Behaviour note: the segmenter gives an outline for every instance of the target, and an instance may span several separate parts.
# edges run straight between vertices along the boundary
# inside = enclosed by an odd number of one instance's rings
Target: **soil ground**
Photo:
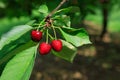
[[[86,26],[85,27],[87,30],[90,36],[90,40],[91,40],[93,44],[89,45],[85,45],[81,47],[78,48],[78,53],[73,63],[70,63],[59,58],[54,56],[54,55],[39,56],[39,55],[37,56],[34,68],[32,72],[30,80],[120,80],[120,37],[119,32],[117,33],[112,33],[108,32],[107,35],[106,33],[102,41],[99,40],[99,35],[101,31],[101,29],[94,24],[89,22],[85,21]]]

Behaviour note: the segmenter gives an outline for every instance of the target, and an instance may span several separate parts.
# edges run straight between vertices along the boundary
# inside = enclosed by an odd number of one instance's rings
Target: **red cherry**
[[[39,52],[41,55],[45,55],[49,53],[51,50],[51,45],[47,43],[43,42],[42,42],[39,47]]]
[[[33,30],[31,32],[31,39],[36,42],[39,42],[41,40],[42,36],[42,32],[41,31]]]
[[[60,40],[53,40],[51,43],[51,45],[53,49],[54,50],[58,52],[62,50],[62,41]]]

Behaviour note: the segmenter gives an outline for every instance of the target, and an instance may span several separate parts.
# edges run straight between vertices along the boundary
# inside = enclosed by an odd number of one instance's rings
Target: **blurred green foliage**
[[[60,0],[29,0],[0,0],[0,35],[8,30],[13,26],[19,25],[20,24],[24,24],[31,19],[41,20],[41,18],[39,10],[39,6],[44,3],[45,5],[46,3],[49,9],[49,12],[55,8],[60,2]],[[91,20],[97,24],[103,24],[101,23],[102,21],[101,8],[103,7],[100,2],[105,1],[103,0],[69,0],[67,3],[62,6],[63,7],[75,6],[77,7],[73,12],[67,13],[67,14],[71,16],[72,24],[77,24],[84,20],[84,19]],[[118,18],[119,14],[118,10],[120,7],[120,1],[118,0],[109,0],[109,5],[108,5],[104,7],[106,7],[108,6],[110,15],[109,16],[109,28],[107,28],[111,31],[120,31],[118,30],[119,26],[119,20]],[[113,28],[113,26],[116,26],[116,28]],[[116,12],[117,10],[117,14]]]

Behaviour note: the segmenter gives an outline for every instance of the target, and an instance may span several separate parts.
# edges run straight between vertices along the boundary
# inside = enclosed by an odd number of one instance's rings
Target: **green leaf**
[[[32,47],[23,51],[19,53],[9,61],[5,67],[3,72],[0,78],[0,80],[29,80],[30,75],[34,64],[35,56],[35,51],[34,53],[36,46],[35,46],[33,47]]]
[[[59,10],[54,13],[57,14],[61,12],[63,13],[67,13],[71,11],[73,8],[74,7],[66,7],[68,8],[64,8]]]
[[[73,60],[77,52],[77,49],[71,44],[63,40],[62,39],[63,46],[62,51],[58,52],[57,52],[53,50],[52,51],[53,54],[57,56],[70,62],[73,62]]]
[[[15,26],[16,26],[20,25],[25,24],[29,21],[31,20],[27,17],[22,17],[22,16],[18,18],[14,17],[10,18],[7,17],[3,18],[0,19],[0,38],[1,36],[1,35],[13,28]]]
[[[70,17],[66,15],[61,15],[53,17],[54,20],[55,18],[54,25],[58,26],[62,27],[60,26],[65,27],[70,27],[71,25]]]
[[[19,25],[21,26],[17,26],[15,27],[11,30],[5,34],[3,35],[2,36],[0,40],[0,50],[6,45],[13,41],[17,40],[19,38],[27,32],[31,30],[33,28],[31,26],[25,25]]]
[[[46,4],[44,4],[40,6],[38,11],[42,13],[47,14],[48,12],[48,8]]]
[[[61,29],[60,27],[59,29],[61,32],[66,41],[70,42],[71,43],[77,47],[81,46],[85,44],[90,44],[91,43],[89,39],[89,37],[86,31],[84,30],[86,29],[80,28],[81,29],[67,28],[63,28]]]
[[[15,45],[15,49],[13,45],[13,49],[5,54],[4,53],[0,51],[2,54],[0,54],[0,65],[4,63],[14,56],[18,53],[26,49],[36,45],[36,43],[34,43],[31,41],[30,41],[25,44],[20,45],[22,46],[18,46],[16,47]]]
[[[29,41],[21,45],[18,45],[14,46],[16,45],[12,46],[12,49],[8,50],[7,51],[6,53],[6,49],[6,47],[4,51],[0,51],[1,55],[0,53],[0,76],[2,72],[4,68],[4,67],[8,61],[18,53],[22,52],[20,51],[24,51],[24,50],[36,45],[37,44],[31,41]],[[11,48],[10,45],[9,47]],[[3,49],[2,48],[2,50],[3,50]],[[8,47],[7,50],[8,48],[9,49]]]
[[[25,24],[28,25],[33,25],[31,24],[35,23],[36,20],[32,20],[27,23]]]
[[[79,11],[79,7],[73,6],[69,6],[71,7],[64,8],[59,10],[55,12],[55,16],[57,14],[61,14],[72,13],[73,11],[73,13],[77,11],[78,9]]]

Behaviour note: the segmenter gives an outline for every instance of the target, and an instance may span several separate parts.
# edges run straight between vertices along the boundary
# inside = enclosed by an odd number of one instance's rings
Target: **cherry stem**
[[[40,26],[42,25],[45,20],[46,19],[43,19],[38,26],[37,30],[39,30]]]
[[[53,40],[54,39],[48,32],[48,36]]]
[[[46,31],[46,43],[48,43],[48,28]]]
[[[52,23],[52,28],[54,33],[55,39],[57,39],[56,32],[54,27]]]
[[[60,8],[67,0],[62,0],[58,6],[50,13],[48,14],[46,18],[41,21],[39,25],[38,23],[38,26],[37,31],[38,31],[40,27],[43,23],[44,22],[48,19]]]

